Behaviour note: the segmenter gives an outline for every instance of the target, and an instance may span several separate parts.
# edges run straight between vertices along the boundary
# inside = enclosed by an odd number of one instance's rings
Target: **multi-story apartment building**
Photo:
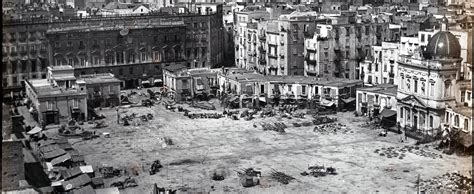
[[[10,91],[21,90],[23,80],[47,77],[45,73],[47,66],[72,64],[75,69],[75,74],[106,73],[113,72],[119,79],[128,80],[124,86],[133,87],[140,85],[140,81],[161,77],[161,67],[180,64],[190,68],[199,67],[214,67],[221,66],[224,58],[223,50],[224,44],[223,38],[222,5],[216,4],[196,4],[193,13],[183,14],[161,14],[155,15],[151,14],[131,17],[112,17],[78,18],[66,21],[60,20],[51,21],[47,19],[29,20],[10,20],[4,21],[3,42],[3,62],[5,69],[3,75],[4,93]]]
[[[376,44],[380,46],[383,40],[390,36],[390,31],[386,30],[389,24],[375,21],[367,23],[360,23],[350,22],[352,17],[346,17],[345,22],[342,17],[332,21],[334,24],[318,24],[318,33],[309,37],[305,43],[305,53],[307,57],[305,61],[306,75],[310,76],[331,77],[343,77],[352,79],[360,77],[359,72],[359,65],[370,52],[372,46]]]
[[[234,25],[234,33],[235,55],[235,63],[237,67],[255,70],[255,62],[250,62],[248,58],[249,54],[250,55],[254,53],[250,53],[251,47],[255,47],[254,43],[256,42],[256,32],[258,24],[256,20],[265,21],[270,19],[270,13],[266,9],[262,8],[248,8],[236,13],[234,17],[235,24]]]
[[[371,50],[370,59],[366,60],[360,64],[360,74],[365,84],[370,86],[378,84],[393,84],[397,83],[397,78],[396,76],[398,67],[396,63],[397,59],[399,55],[399,48],[400,44],[397,42],[382,42],[382,46],[373,46]]]
[[[2,56],[3,69],[2,74],[2,87],[4,91],[4,94],[10,94],[10,92],[19,92],[22,88],[22,81],[27,79],[46,78],[46,73],[48,64],[48,54],[46,36],[46,31],[48,27],[47,22],[37,22],[19,21],[14,23],[4,20],[3,23],[3,38],[2,45],[3,49]]]

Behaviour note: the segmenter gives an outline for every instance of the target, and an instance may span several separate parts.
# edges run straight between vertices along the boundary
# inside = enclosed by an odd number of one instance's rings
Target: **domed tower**
[[[423,58],[419,55],[407,56],[399,56],[398,69],[399,80],[397,96],[398,101],[397,106],[399,115],[397,119],[401,124],[401,126],[407,126],[423,130],[429,132],[435,129],[439,129],[445,120],[445,112],[447,105],[455,103],[456,85],[460,70],[462,60],[461,55],[461,47],[459,41],[453,34],[448,31],[448,21],[445,16],[441,21],[441,29],[429,41],[423,52]]]
[[[434,35],[430,40],[426,48],[424,56],[428,59],[436,60],[455,59],[453,60],[461,59],[460,55],[461,53],[461,47],[459,42],[457,38],[453,34],[448,31],[448,20],[445,16],[441,21],[441,30]]]

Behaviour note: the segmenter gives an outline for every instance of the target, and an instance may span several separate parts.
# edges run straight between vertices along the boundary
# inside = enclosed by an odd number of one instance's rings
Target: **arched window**
[[[448,81],[445,81],[445,88],[444,95],[445,97],[449,97],[451,94],[451,85],[450,80],[446,80]]]
[[[457,127],[459,127],[459,121],[460,123],[459,116],[460,115],[456,115],[454,119],[454,125]]]
[[[464,121],[464,131],[469,131],[469,121],[470,120],[466,119]]]
[[[404,112],[403,113],[404,110],[402,106],[400,109],[400,118],[403,118]]]
[[[429,118],[429,127],[433,128],[434,124],[434,120],[433,116],[430,115]]]

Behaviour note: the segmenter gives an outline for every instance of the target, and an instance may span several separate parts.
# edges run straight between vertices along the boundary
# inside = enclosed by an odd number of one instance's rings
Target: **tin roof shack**
[[[94,108],[99,107],[105,107],[116,106],[120,105],[120,86],[122,81],[116,78],[113,74],[109,73],[105,73],[103,74],[98,74],[80,75],[77,82],[84,83],[87,89],[87,97],[88,105],[94,107]]]
[[[31,100],[33,109],[38,113],[37,118],[38,122],[42,120],[48,124],[52,123],[59,124],[59,119],[62,118],[66,119],[68,118],[72,118],[78,121],[87,118],[87,96],[85,84],[77,83],[73,73],[73,68],[70,66],[54,66],[52,67],[48,67],[48,72],[47,79],[41,79],[25,80],[25,88],[27,97]]]
[[[269,98],[272,98],[276,95],[280,95],[284,98],[299,100],[300,99],[317,100],[321,105],[332,106],[343,108],[343,105],[350,103],[355,100],[355,92],[357,88],[362,86],[362,81],[358,80],[353,80],[341,78],[327,78],[323,79],[319,78],[302,76],[267,76],[268,86],[267,93]]]
[[[356,110],[361,113],[365,114],[369,112],[373,112],[374,116],[377,116],[380,112],[382,117],[387,118],[391,118],[395,116],[394,120],[390,120],[394,122],[390,124],[392,125],[396,124],[396,119],[397,111],[396,107],[397,101],[396,95],[397,95],[398,86],[391,84],[382,84],[370,87],[358,88],[357,91]]]
[[[186,97],[199,98],[197,99],[203,100],[217,96],[218,85],[217,82],[217,75],[220,69],[200,68],[196,69],[184,69],[173,71],[168,69],[164,69],[163,72],[164,84],[169,87],[172,91],[176,92],[176,100],[181,101],[186,99]]]

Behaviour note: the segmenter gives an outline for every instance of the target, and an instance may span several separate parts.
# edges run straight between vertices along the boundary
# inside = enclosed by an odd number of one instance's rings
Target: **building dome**
[[[441,31],[437,33],[430,39],[430,40],[426,47],[425,54],[426,57],[430,59],[456,59],[460,58],[461,51],[461,47],[459,42],[457,38],[451,33],[448,31]]]

